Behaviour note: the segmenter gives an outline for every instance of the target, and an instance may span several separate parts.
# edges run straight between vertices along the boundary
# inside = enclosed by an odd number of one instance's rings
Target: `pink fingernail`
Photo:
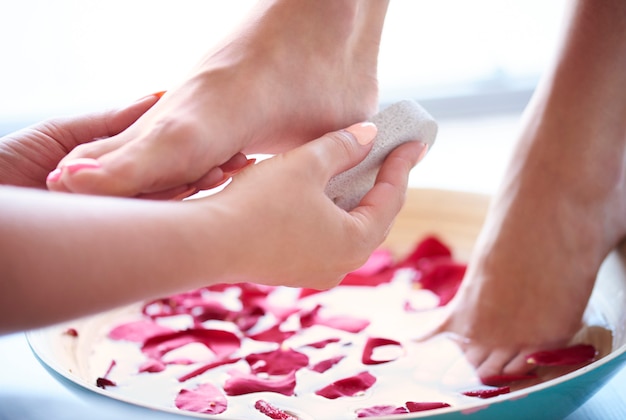
[[[97,169],[101,167],[100,163],[97,160],[89,158],[79,158],[81,159],[76,159],[68,162],[62,165],[62,168],[66,169],[71,174],[84,169]]]
[[[46,182],[57,182],[60,178],[62,174],[62,173],[61,169],[58,168],[49,173],[46,179]]]
[[[376,136],[377,132],[377,128],[374,123],[368,122],[363,122],[352,125],[345,130],[354,135],[357,141],[362,145],[366,145],[372,142]]]

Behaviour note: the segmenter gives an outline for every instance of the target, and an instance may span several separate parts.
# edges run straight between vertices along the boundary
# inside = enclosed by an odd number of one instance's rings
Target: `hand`
[[[46,177],[57,166],[58,162],[79,144],[90,142],[99,138],[108,137],[118,134],[130,126],[143,114],[158,101],[159,95],[151,95],[141,99],[125,108],[84,115],[76,117],[51,119],[8,135],[0,139],[0,184],[40,188],[46,188]]]
[[[397,148],[388,157],[381,168],[374,186],[353,211],[347,212],[335,205],[324,191],[330,178],[360,162],[370,150],[376,130],[372,123],[356,124],[345,130],[331,133],[284,154],[276,156],[244,170],[221,192],[206,198],[213,208],[209,214],[222,220],[228,239],[220,244],[228,269],[225,275],[226,281],[251,281],[274,285],[278,284],[323,289],[336,285],[346,274],[362,265],[374,249],[382,243],[404,201],[409,172],[422,155],[425,148],[424,143],[410,142]]]

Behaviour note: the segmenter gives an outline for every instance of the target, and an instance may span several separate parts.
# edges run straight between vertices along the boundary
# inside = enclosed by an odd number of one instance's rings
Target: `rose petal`
[[[488,389],[482,389],[463,392],[464,395],[472,397],[476,397],[485,399],[494,397],[499,395],[506,394],[510,392],[510,387],[506,386],[496,388]]]
[[[427,264],[420,272],[417,281],[423,289],[429,290],[436,294],[439,298],[439,306],[444,306],[454,297],[458,290],[463,279],[466,269],[466,265],[457,263],[447,260],[438,260]]]
[[[177,396],[175,400],[176,407],[182,410],[200,413],[211,414],[219,414],[224,412],[227,408],[227,400],[224,394],[216,387],[211,384],[206,383],[198,385],[194,390],[182,389]]]
[[[485,385],[497,387],[503,386],[511,383],[525,380],[534,379],[538,376],[534,374],[526,374],[524,375],[494,375],[486,377],[481,378],[481,382]]]
[[[297,418],[289,414],[284,411],[279,409],[273,405],[263,400],[259,400],[255,402],[254,407],[262,413],[272,419],[277,420],[298,420]]]
[[[337,356],[332,358],[321,361],[312,366],[310,369],[314,371],[319,373],[323,373],[331,368],[336,364],[345,358],[345,356]]]
[[[361,408],[356,410],[357,417],[360,418],[376,417],[378,416],[398,414],[404,414],[408,413],[407,408],[403,407],[399,407],[388,405],[379,405],[366,408]]]
[[[403,260],[397,265],[400,267],[417,267],[417,264],[424,259],[427,259],[439,257],[446,257],[451,258],[452,254],[451,249],[435,236],[430,236],[425,238],[417,244],[413,251]]]
[[[296,384],[295,372],[279,377],[261,378],[252,374],[245,374],[237,371],[233,371],[230,378],[225,381],[224,388],[225,393],[230,396],[235,396],[258,392],[274,392],[289,396],[293,395]]]
[[[317,305],[313,310],[301,314],[300,321],[302,328],[308,328],[314,325],[321,325],[353,333],[357,333],[360,332],[368,326],[370,322],[369,320],[345,316],[324,317],[318,314],[321,307],[321,305]]]
[[[178,378],[178,382],[183,382],[188,380],[201,374],[207,371],[224,365],[238,362],[242,358],[236,357],[238,358],[229,358],[220,360],[210,363],[204,365]]]
[[[125,340],[133,342],[138,342],[140,343],[154,336],[173,333],[173,329],[160,325],[149,319],[142,320],[125,323],[117,326],[109,332],[108,337],[114,340]]]
[[[442,402],[413,402],[409,401],[405,403],[407,408],[411,413],[415,412],[432,410],[442,408],[450,407],[450,404]]]
[[[279,323],[268,329],[253,335],[247,336],[252,339],[257,341],[270,342],[278,343],[279,344],[283,342],[287,339],[296,334],[296,331],[282,331]]]
[[[376,378],[368,372],[361,372],[360,374],[333,382],[333,383],[315,392],[316,394],[329,399],[334,399],[345,396],[349,397],[354,396],[367,390],[376,382]]]
[[[391,252],[387,249],[380,248],[375,250],[370,256],[366,262],[359,268],[351,273],[352,274],[363,276],[370,276],[378,273],[392,266],[393,264],[393,257]]]
[[[199,343],[204,345],[216,354],[217,358],[220,358],[228,356],[240,348],[240,340],[236,335],[228,331],[196,328],[184,330],[150,337],[143,344],[142,350],[149,358],[160,359],[169,352],[190,343]]]
[[[282,375],[294,372],[304,367],[308,366],[309,362],[308,356],[291,349],[277,349],[277,350],[261,353],[250,354],[244,358],[249,364],[253,374],[266,373],[270,375]]]
[[[312,347],[317,349],[321,349],[325,347],[329,344],[339,342],[340,340],[339,338],[335,337],[327,339],[323,340],[322,340],[304,345],[304,346],[301,347]]]
[[[542,366],[574,365],[593,361],[597,354],[597,352],[594,346],[586,344],[580,344],[569,347],[558,349],[541,351],[528,355],[526,359],[527,363]]]
[[[156,373],[164,371],[166,367],[166,365],[163,361],[150,358],[139,367],[139,373]]]
[[[388,359],[375,359],[372,357],[374,352],[376,348],[386,346],[396,346],[402,348],[401,343],[395,340],[384,338],[373,338],[368,338],[363,351],[362,356],[362,363],[368,365],[380,364],[384,363],[389,362],[396,359],[396,357]]]

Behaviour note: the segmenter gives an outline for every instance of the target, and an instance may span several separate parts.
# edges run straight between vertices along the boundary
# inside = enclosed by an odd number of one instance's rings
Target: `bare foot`
[[[344,1],[320,3],[316,1],[279,1],[261,2],[242,26],[210,52],[181,85],[167,92],[157,104],[131,127],[117,136],[78,147],[59,164],[60,168],[76,158],[94,158],[78,171],[65,171],[58,181],[49,183],[49,189],[73,192],[130,196],[177,196],[186,191],[209,188],[228,176],[219,166],[236,157],[230,165],[233,170],[245,163],[245,159],[237,158],[237,153],[275,153],[287,150],[330,131],[367,119],[378,109],[377,56],[387,2],[362,2]]]

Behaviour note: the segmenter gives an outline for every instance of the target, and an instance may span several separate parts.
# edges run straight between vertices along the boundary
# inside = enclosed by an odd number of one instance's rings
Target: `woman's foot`
[[[333,2],[304,1],[300,2],[278,1],[261,3],[241,27],[209,53],[184,82],[164,95],[159,102],[130,128],[116,136],[78,147],[59,164],[60,169],[76,158],[95,158],[77,171],[65,171],[57,181],[49,183],[49,189],[72,192],[129,196],[178,196],[186,191],[208,188],[222,181],[229,174],[219,167],[239,153],[277,153],[287,150],[325,133],[366,119],[376,111],[378,98],[377,73],[377,55],[387,2],[355,2],[350,0]],[[234,170],[246,160],[237,158],[227,166]]]

